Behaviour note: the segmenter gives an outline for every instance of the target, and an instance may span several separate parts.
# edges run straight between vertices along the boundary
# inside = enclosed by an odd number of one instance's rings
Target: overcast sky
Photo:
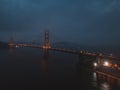
[[[52,35],[56,37],[56,39],[65,41],[73,42],[81,44],[96,45],[103,45],[101,44],[108,45],[116,45],[120,44],[120,1],[118,0],[0,0],[0,39],[1,41],[5,41],[9,40],[10,36],[12,36],[17,40],[22,40],[26,41],[31,39],[31,40],[39,37],[42,38],[41,34],[43,33],[45,29],[48,29]]]

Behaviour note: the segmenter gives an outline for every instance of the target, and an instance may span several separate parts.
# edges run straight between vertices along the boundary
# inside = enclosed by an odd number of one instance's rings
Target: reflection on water
[[[41,61],[41,65],[42,73],[43,75],[47,74],[49,62],[50,54],[49,55],[49,50],[43,50],[43,56]]]
[[[94,87],[97,87],[98,86],[97,81],[97,75],[94,71],[93,76],[93,82],[92,83]]]
[[[108,83],[105,82],[101,84],[101,90],[110,90],[110,87]]]
[[[101,90],[120,90],[120,80],[114,79],[109,77],[105,77],[105,76],[94,72],[93,74],[93,78],[92,85],[95,87],[99,87],[100,89]]]
[[[104,76],[91,72],[93,71],[84,67],[84,63],[83,65],[80,60],[84,61],[85,59],[80,58],[76,55],[71,54],[67,54],[59,52],[55,52],[51,51],[36,49],[26,48],[22,48],[24,49],[12,49],[4,51],[0,51],[0,73],[1,71],[0,78],[0,82],[2,83],[3,89],[0,88],[2,90],[4,90],[6,87],[6,90],[36,90],[35,88],[39,89],[40,90],[41,87],[50,89],[50,86],[56,87],[54,86],[63,87],[64,90],[64,86],[70,89],[71,89],[72,86],[75,90],[76,87],[81,90],[120,90],[120,81],[112,79],[108,77],[104,77]]]

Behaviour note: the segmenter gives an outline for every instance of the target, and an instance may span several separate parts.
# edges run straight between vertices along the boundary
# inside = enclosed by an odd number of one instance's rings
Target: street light
[[[95,61],[93,64],[96,68],[98,65]]]
[[[105,61],[103,65],[105,66],[109,66],[109,62]]]

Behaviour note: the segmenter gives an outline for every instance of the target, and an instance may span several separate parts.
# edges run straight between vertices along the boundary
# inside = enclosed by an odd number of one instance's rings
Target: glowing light
[[[104,66],[109,66],[109,62],[105,61],[104,64]]]
[[[16,45],[16,48],[18,48],[20,47]]]
[[[95,62],[93,65],[96,67],[99,65]]]
[[[44,46],[41,48],[46,49],[50,49],[52,47],[48,46]]]

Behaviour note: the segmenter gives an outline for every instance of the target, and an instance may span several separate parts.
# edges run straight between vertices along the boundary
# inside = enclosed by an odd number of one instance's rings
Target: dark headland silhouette
[[[0,41],[0,49],[8,49],[9,47],[8,43],[6,42]]]

